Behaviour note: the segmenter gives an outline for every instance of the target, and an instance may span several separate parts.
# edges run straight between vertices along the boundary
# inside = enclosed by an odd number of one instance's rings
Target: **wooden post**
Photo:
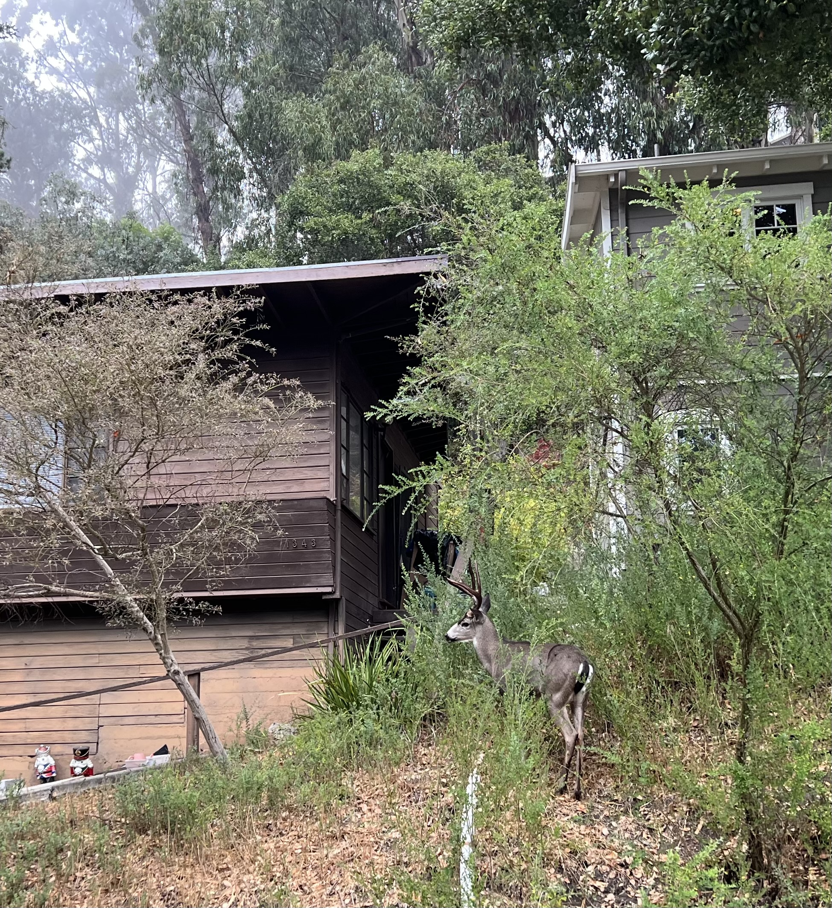
[[[189,753],[192,749],[199,752],[199,729],[194,715],[190,708],[186,705],[186,753]],[[200,684],[201,674],[198,672],[188,674],[188,680],[198,697],[200,697]]]

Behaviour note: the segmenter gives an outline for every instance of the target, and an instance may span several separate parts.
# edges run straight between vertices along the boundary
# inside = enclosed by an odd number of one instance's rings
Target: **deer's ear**
[[[488,612],[491,606],[490,599],[490,595],[486,594],[483,599],[482,603],[479,610],[484,614]]]

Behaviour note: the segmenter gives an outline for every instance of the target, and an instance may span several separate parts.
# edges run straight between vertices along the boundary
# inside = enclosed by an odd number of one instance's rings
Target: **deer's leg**
[[[559,727],[563,735],[565,743],[565,752],[562,778],[559,791],[563,791],[567,788],[569,771],[576,745],[578,735],[567,713],[565,705],[558,707],[555,701],[550,701],[549,707],[553,719]]]
[[[576,783],[574,794],[575,799],[581,799],[581,779],[583,747],[583,728],[584,706],[585,701],[588,691],[584,687],[575,697],[573,704],[573,716],[572,720],[577,734]]]

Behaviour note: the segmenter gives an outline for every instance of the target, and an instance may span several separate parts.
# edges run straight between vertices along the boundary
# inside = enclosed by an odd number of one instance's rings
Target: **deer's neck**
[[[485,619],[473,642],[475,650],[483,666],[495,680],[501,673],[501,667],[499,663],[499,656],[501,639],[496,628],[489,618],[485,615]]]

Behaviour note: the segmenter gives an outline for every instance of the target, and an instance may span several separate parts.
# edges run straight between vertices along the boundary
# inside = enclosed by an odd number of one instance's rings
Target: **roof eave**
[[[30,297],[68,296],[129,291],[183,291],[225,287],[265,286],[273,284],[368,278],[395,275],[428,273],[442,268],[447,262],[447,255],[424,255],[404,258],[270,268],[221,270],[149,275],[126,276],[34,284],[24,289]]]
[[[561,245],[565,248],[580,239],[574,224],[574,215],[577,205],[577,195],[607,191],[610,186],[626,185],[637,178],[638,173],[644,169],[658,171],[667,179],[684,180],[688,177],[695,183],[707,178],[721,180],[726,171],[730,175],[736,172],[740,178],[792,174],[814,170],[828,169],[832,160],[832,143],[811,143],[800,145],[767,147],[632,159],[572,165]]]

